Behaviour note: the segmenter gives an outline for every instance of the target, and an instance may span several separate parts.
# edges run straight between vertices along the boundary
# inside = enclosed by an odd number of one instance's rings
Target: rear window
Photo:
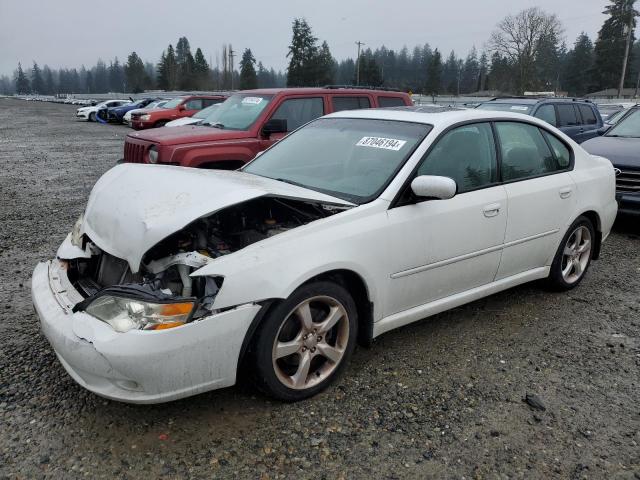
[[[587,105],[578,105],[584,124],[591,125],[597,124],[597,120],[595,115],[591,107]]]
[[[560,104],[557,107],[560,127],[575,126],[580,125],[573,105],[569,104],[564,105]]]
[[[334,112],[337,112],[345,110],[355,110],[360,109],[371,108],[371,106],[369,98],[365,96],[334,96],[332,99],[332,103]]]
[[[380,96],[382,97],[378,97],[378,103],[381,108],[389,107],[405,106],[404,98],[396,97],[392,97]]]

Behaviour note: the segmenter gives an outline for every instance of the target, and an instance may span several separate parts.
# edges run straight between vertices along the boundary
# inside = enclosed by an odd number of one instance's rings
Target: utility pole
[[[231,90],[234,90],[234,58],[236,55],[231,46],[230,44],[230,46],[228,55],[229,57],[230,70],[231,82]]]
[[[356,43],[358,47],[357,59],[356,78],[356,84],[358,87],[360,80],[360,54],[361,46],[362,46],[366,45],[362,42],[358,41],[354,43]]]
[[[621,98],[623,90],[630,48],[631,39],[633,31],[633,26],[634,12],[633,5],[635,2],[635,0],[628,2],[629,16],[629,22],[627,26],[627,35],[626,44],[621,76],[618,91],[618,98]]]

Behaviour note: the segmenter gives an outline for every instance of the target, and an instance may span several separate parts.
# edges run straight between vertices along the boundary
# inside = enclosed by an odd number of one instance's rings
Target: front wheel
[[[351,295],[338,284],[322,281],[302,286],[269,313],[255,337],[255,370],[258,386],[269,395],[284,401],[297,401],[312,396],[326,388],[344,369],[354,349],[357,336],[357,311]]]
[[[595,234],[595,230],[593,224],[587,217],[581,216],[570,227],[562,240],[551,267],[550,274],[548,278],[549,285],[556,290],[568,290],[577,286],[583,279],[590,265],[594,250]]]
[[[93,112],[89,114],[88,121],[95,122],[96,120],[96,114],[97,113]]]

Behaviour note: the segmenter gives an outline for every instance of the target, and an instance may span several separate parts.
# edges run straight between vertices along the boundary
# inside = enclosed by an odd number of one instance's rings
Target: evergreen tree
[[[173,47],[170,43],[165,54],[164,50],[157,67],[157,83],[159,88],[168,91],[175,90],[177,87],[178,73],[178,65],[177,65],[175,52]]]
[[[474,46],[467,56],[462,69],[460,84],[461,93],[470,93],[476,91],[478,86],[478,81],[480,74],[480,65],[478,61],[477,52],[475,46]]]
[[[315,57],[314,66],[315,85],[320,86],[328,85],[334,83],[336,65],[337,65],[331,53],[328,45],[325,40],[322,44]]]
[[[125,76],[124,70],[117,57],[115,57],[114,61],[110,63],[108,70],[108,78],[109,90],[113,92],[124,92],[125,88],[124,86]]]
[[[31,75],[31,91],[36,94],[46,94],[44,80],[42,74],[42,72],[37,63],[34,60]]]
[[[88,70],[86,76],[85,83],[86,93],[94,93],[95,91],[95,87],[92,70]]]
[[[109,91],[109,86],[108,71],[106,65],[100,58],[94,68],[93,78],[94,86],[94,93],[105,93]],[[68,86],[64,87],[69,90]],[[64,93],[71,93],[68,91]],[[61,79],[61,84],[63,83]]]
[[[29,80],[22,69],[20,62],[18,68],[15,74],[15,89],[18,94],[29,94],[31,90],[30,88],[30,84]]]
[[[488,62],[488,58],[486,52],[483,52],[480,57],[479,64],[479,70],[478,83],[476,91],[485,91],[487,88],[487,78],[489,66]]]
[[[254,89],[257,88],[258,83],[257,74],[254,66],[256,61],[250,49],[248,48],[244,50],[240,64],[240,90]]]
[[[441,90],[442,80],[442,73],[443,69],[441,55],[438,49],[436,48],[433,53],[427,69],[427,78],[424,90],[426,94],[435,96],[439,94]]]
[[[594,49],[593,44],[586,33],[582,32],[577,38],[575,42],[574,47],[568,54],[565,64],[565,83],[563,88],[567,90],[570,96],[581,96],[590,92],[593,87],[591,77],[593,73],[594,57]]]
[[[195,87],[195,77],[194,73],[195,67],[195,60],[191,52],[189,42],[186,37],[181,37],[178,41],[175,52],[175,58],[177,66],[178,84],[178,88],[185,90],[191,89]]]
[[[313,65],[316,59],[318,49],[316,44],[317,38],[313,36],[311,28],[304,18],[294,20],[292,29],[293,34],[287,57],[291,57],[287,73],[287,86],[293,87],[298,86],[314,86],[317,80],[314,78]]]
[[[148,82],[148,80],[144,64],[142,60],[135,51],[128,56],[127,63],[124,68],[127,88],[128,91],[135,93],[143,92]]]
[[[197,47],[196,53],[194,59],[194,87],[200,90],[203,90],[207,88],[209,84],[209,66],[207,62],[201,49]]]
[[[562,51],[557,33],[552,31],[540,38],[537,49],[537,54],[535,58],[535,77],[530,85],[537,90],[548,91],[558,91],[560,88],[560,66]]]
[[[628,26],[631,19],[632,28],[635,28],[638,11],[634,9],[635,0],[609,0],[610,4],[605,9],[604,14],[608,14],[609,18],[605,21],[599,33],[595,45],[595,80],[597,89],[616,88],[619,84],[627,38]],[[629,55],[629,62],[632,62],[632,55]],[[627,77],[628,83],[634,82]],[[632,42],[634,37],[632,32]]]
[[[452,51],[443,67],[442,82],[443,91],[454,95],[458,93],[459,82],[460,80],[459,62],[454,51]]]

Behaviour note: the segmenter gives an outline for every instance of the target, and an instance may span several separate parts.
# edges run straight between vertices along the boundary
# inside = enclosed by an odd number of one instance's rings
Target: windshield
[[[230,97],[213,110],[211,114],[203,120],[202,125],[233,130],[248,130],[254,123],[269,103],[273,96],[267,95],[243,94],[235,94]]]
[[[628,112],[628,110],[620,110],[607,118],[605,123],[607,123],[611,125],[614,125],[622,119]]]
[[[194,113],[193,118],[202,119],[204,119],[208,117],[216,108],[220,106],[220,104],[214,104],[201,110],[195,114]]]
[[[359,204],[365,203],[377,197],[432,128],[430,125],[388,120],[337,118],[324,118],[313,122],[290,135],[242,169],[246,172],[298,185]]]
[[[170,100],[162,106],[162,108],[169,109],[175,108],[176,107],[181,104],[184,99],[182,97],[178,97],[171,100]]]
[[[490,103],[485,103],[478,106],[477,109],[483,110],[500,111],[510,111],[516,113],[530,114],[531,109],[531,105],[518,104],[512,103],[502,103],[488,102]]]
[[[640,108],[639,108],[632,111],[607,132],[605,136],[613,137],[640,138]]]

